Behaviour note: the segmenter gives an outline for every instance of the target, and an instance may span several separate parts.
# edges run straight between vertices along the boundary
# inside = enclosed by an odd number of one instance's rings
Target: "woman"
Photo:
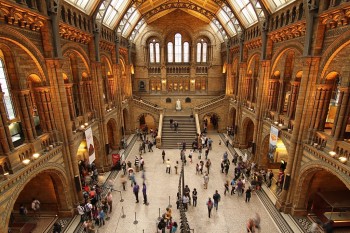
[[[177,222],[173,222],[173,223],[170,233],[175,233],[177,230],[177,226],[178,228]]]
[[[213,203],[210,197],[209,198],[206,204],[208,209],[208,213],[209,219],[211,215],[211,211],[213,207]]]
[[[192,193],[193,206],[196,207],[197,203],[197,191],[195,187]]]
[[[224,189],[224,195],[227,195],[225,194],[229,192],[229,181],[227,181],[224,183],[224,187],[225,191]]]
[[[254,233],[255,232],[254,227],[254,223],[253,219],[249,218],[251,219],[248,219],[247,226],[246,225],[247,229],[247,233]]]

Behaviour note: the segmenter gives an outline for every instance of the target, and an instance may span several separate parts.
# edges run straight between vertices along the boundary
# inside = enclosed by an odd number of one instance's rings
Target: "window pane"
[[[0,79],[1,89],[4,94],[3,100],[4,102],[8,117],[11,120],[15,118],[14,110],[11,98],[9,88],[8,90],[8,85],[5,72],[4,65],[3,61],[0,58]]]
[[[173,44],[174,43],[170,42],[168,44],[168,62],[172,63],[173,61]]]
[[[189,62],[189,44],[190,43],[186,42],[184,44],[184,62]]]
[[[202,62],[207,62],[207,43],[203,43],[203,51]]]
[[[197,43],[197,59],[196,60],[198,63],[201,62],[201,43]]]
[[[182,55],[181,50],[181,34],[177,33],[175,36],[175,62],[181,62],[182,58],[181,60]]]
[[[156,43],[155,46],[155,51],[156,63],[160,63],[160,47],[159,43]]]
[[[149,46],[150,56],[150,63],[154,63],[154,44],[152,43],[151,42]]]

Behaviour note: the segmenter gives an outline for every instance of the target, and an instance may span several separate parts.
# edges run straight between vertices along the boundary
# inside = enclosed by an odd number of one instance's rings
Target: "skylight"
[[[267,0],[267,4],[269,8],[272,11],[270,12],[274,12],[283,7],[289,4],[290,3],[294,2],[296,0]]]
[[[121,17],[123,12],[128,4],[129,1],[123,0],[112,0],[106,11],[105,15],[103,19],[103,24],[108,27],[112,29],[114,29],[115,26],[118,21]]]
[[[248,27],[252,25],[258,21],[257,15],[256,14],[254,8],[249,0],[229,0],[230,4],[231,4],[242,21],[245,27]]]
[[[95,1],[87,0],[64,0],[68,3],[76,7],[82,11],[87,14],[90,14],[92,10],[95,3],[96,3]]]

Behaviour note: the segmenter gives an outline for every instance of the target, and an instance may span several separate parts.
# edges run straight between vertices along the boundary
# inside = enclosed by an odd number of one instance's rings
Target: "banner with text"
[[[95,158],[95,150],[93,140],[93,136],[91,127],[87,129],[86,128],[85,134],[86,138],[87,146],[89,157],[89,163],[92,164],[90,163],[94,162]]]
[[[277,127],[271,126],[270,132],[269,147],[269,153],[268,155],[271,162],[274,162],[274,155],[276,150],[278,138],[278,133],[279,131]]]

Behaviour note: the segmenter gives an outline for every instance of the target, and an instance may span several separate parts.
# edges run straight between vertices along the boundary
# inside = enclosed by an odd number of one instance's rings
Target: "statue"
[[[176,109],[175,107],[176,111],[181,111],[181,101],[178,99],[176,102]]]

